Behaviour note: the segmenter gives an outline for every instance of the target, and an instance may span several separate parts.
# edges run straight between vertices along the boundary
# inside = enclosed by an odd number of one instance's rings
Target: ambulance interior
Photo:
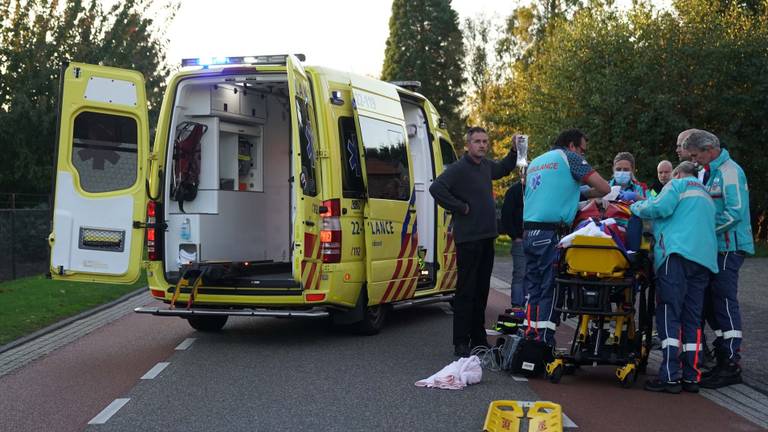
[[[405,120],[409,145],[409,152],[412,163],[415,194],[415,202],[417,213],[418,247],[426,252],[424,259],[426,265],[419,278],[419,288],[428,288],[434,280],[435,270],[435,220],[436,212],[435,201],[428,191],[429,187],[434,180],[434,171],[431,152],[430,133],[424,110],[418,103],[402,97],[401,102]]]
[[[292,221],[291,202],[290,117],[287,78],[285,74],[254,74],[238,76],[191,78],[180,83],[177,91],[166,163],[168,173],[165,177],[164,197],[167,227],[164,246],[164,260],[167,280],[177,280],[181,264],[201,261],[250,262],[249,275],[257,275],[256,279],[291,280],[291,237]],[[193,127],[206,129],[199,144],[199,180],[196,196],[188,202],[173,195],[186,171],[174,154],[180,154],[181,143]]]

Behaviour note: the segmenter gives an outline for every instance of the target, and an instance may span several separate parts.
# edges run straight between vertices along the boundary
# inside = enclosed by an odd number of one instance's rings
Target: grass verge
[[[495,245],[495,256],[510,256],[511,242],[511,238],[506,235],[501,235],[496,238]]]
[[[147,284],[145,276],[132,285],[116,285],[55,281],[47,279],[40,275],[0,283],[0,346],[68,317],[116,299]]]
[[[763,258],[768,257],[768,242],[762,241],[760,242],[755,242],[755,252],[754,257],[761,257]]]

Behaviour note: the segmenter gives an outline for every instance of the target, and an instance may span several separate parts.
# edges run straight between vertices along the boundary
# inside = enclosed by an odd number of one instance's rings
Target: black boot
[[[648,391],[657,392],[664,392],[674,394],[678,394],[683,390],[679,381],[674,381],[670,382],[664,381],[657,379],[653,379],[645,381],[644,389]]]
[[[697,382],[693,381],[683,380],[682,383],[682,387],[683,391],[693,393],[698,393],[699,391],[700,384]]]
[[[701,387],[709,389],[715,389],[735,384],[738,384],[742,382],[740,365],[732,361],[727,364],[719,368],[716,368],[710,376],[702,379]]]

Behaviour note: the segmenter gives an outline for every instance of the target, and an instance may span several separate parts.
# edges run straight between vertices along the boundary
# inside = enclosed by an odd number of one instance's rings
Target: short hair
[[[673,176],[680,174],[687,176],[697,176],[697,170],[696,166],[693,162],[687,161],[682,161],[673,171]]]
[[[487,135],[487,131],[483,128],[478,126],[472,126],[467,129],[466,136],[466,142],[469,143],[472,135],[476,133],[486,133]]]
[[[569,129],[561,132],[555,141],[553,147],[567,148],[570,143],[574,143],[574,146],[579,146],[582,138],[586,141],[589,141],[587,136],[583,132],[578,129]]]
[[[692,149],[700,151],[714,149],[720,149],[720,143],[718,138],[713,134],[705,130],[693,129],[689,129],[680,134],[687,134],[682,137],[682,142],[681,142],[683,149],[688,150]]]
[[[662,160],[662,162],[661,160],[657,166],[657,171],[663,165],[669,165],[671,169],[673,167],[672,163],[668,160]]]
[[[613,164],[615,166],[617,162],[624,160],[625,160],[631,163],[632,169],[635,169],[635,159],[633,155],[629,152],[620,152],[614,157]]]

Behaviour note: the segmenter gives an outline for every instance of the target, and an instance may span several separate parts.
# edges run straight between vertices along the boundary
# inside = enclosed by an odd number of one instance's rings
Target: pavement
[[[587,373],[568,376],[557,386],[543,380],[526,381],[498,372],[485,372],[482,383],[459,392],[419,389],[411,384],[430,375],[450,361],[450,309],[444,304],[397,311],[382,333],[367,339],[333,332],[316,321],[261,318],[233,318],[220,334],[195,333],[182,319],[131,314],[134,306],[154,304],[146,291],[110,307],[85,316],[4,351],[0,346],[0,430],[113,431],[156,430],[269,430],[282,429],[345,430],[478,430],[490,401],[499,399],[550,400],[563,404],[564,412],[582,431],[616,430],[650,432],[649,418],[659,430],[691,429],[756,431],[768,429],[768,398],[763,392],[768,367],[753,358],[756,347],[766,346],[755,321],[745,328],[745,378],[748,384],[692,395],[668,396],[641,391],[640,381],[632,390],[619,389],[611,368],[588,368]],[[489,326],[509,302],[508,285],[511,274],[511,258],[497,257],[487,316]],[[747,261],[742,271],[742,303],[746,314],[765,310],[767,301],[759,297],[759,270],[767,261],[755,259]],[[573,331],[565,324],[558,331],[558,340],[566,343]],[[649,368],[653,369],[659,357],[655,352]],[[680,412],[695,414],[685,421]]]

